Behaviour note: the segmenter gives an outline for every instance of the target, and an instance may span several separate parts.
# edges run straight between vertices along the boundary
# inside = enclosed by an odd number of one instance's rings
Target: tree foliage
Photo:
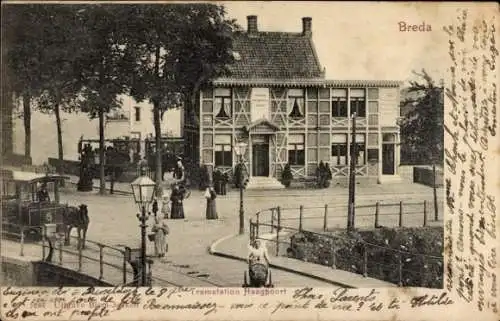
[[[444,135],[443,131],[444,117],[444,107],[443,86],[436,84],[426,71],[423,69],[421,73],[414,72],[419,79],[410,82],[410,87],[406,89],[407,93],[402,105],[408,110],[401,122],[401,128],[402,158],[410,158],[412,161],[422,163],[432,163],[441,164],[443,161]]]
[[[14,91],[21,95],[27,93],[28,104],[34,96],[39,107],[43,112],[52,112],[56,115],[59,138],[59,154],[62,159],[62,143],[59,112],[80,110],[89,114],[90,118],[99,118],[99,132],[102,161],[104,157],[104,115],[111,110],[121,106],[119,95],[129,93],[138,101],[148,100],[153,105],[156,146],[160,146],[161,131],[160,122],[166,109],[180,107],[193,108],[196,95],[202,85],[227,72],[227,65],[232,62],[232,32],[239,28],[233,20],[227,19],[224,7],[216,4],[191,3],[187,4],[136,5],[120,5],[98,4],[88,5],[32,4],[6,7],[3,24],[7,26],[6,34],[8,77]],[[157,148],[157,173],[161,173],[161,150]],[[104,183],[104,166],[101,170],[101,190]],[[30,112],[31,106],[27,104],[25,109]]]
[[[28,22],[37,21],[37,6],[32,4],[24,6],[3,6],[2,11],[2,70],[3,84],[8,84],[3,88],[18,97],[23,97],[23,110],[20,114],[24,121],[25,141],[25,157],[29,158],[31,155],[31,99],[38,91],[38,87],[41,83],[40,79],[39,70],[41,63],[39,57],[41,34],[43,29],[34,24]]]
[[[227,71],[226,65],[232,62],[232,31],[237,27],[233,20],[226,19],[224,7],[213,4],[169,4],[167,5],[152,5],[130,6],[126,15],[129,19],[126,30],[126,34],[129,53],[134,56],[135,66],[130,80],[132,96],[138,101],[147,100],[153,104],[153,111],[156,146],[156,181],[158,185],[161,180],[161,134],[160,121],[166,109],[184,104],[184,108],[193,108],[195,95],[201,85]]]
[[[90,118],[98,118],[100,112],[106,113],[121,106],[119,95],[126,93],[128,89],[128,79],[127,58],[125,54],[125,45],[121,36],[121,31],[126,19],[123,15],[120,6],[98,5],[87,6],[78,11],[78,16],[84,32],[86,36],[84,42],[86,53],[79,61],[80,74],[83,87],[81,94],[83,102],[81,106],[83,111],[89,114]]]
[[[63,159],[61,122],[60,115],[60,110],[69,111],[75,110],[75,102],[81,87],[78,74],[77,62],[83,54],[85,49],[81,44],[81,28],[74,18],[74,7],[70,6],[33,4],[35,5],[8,6],[6,13],[8,26],[6,34],[7,55],[6,64],[9,73],[9,81],[15,93],[23,96],[23,115],[25,122],[26,147],[28,153],[30,148],[30,128],[31,102],[34,101],[37,108],[42,112],[55,114],[58,134],[58,148],[59,160]]]

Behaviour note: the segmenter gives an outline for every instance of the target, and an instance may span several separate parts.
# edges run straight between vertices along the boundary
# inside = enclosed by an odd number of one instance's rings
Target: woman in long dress
[[[153,225],[152,232],[155,233],[154,243],[155,249],[155,256],[162,257],[166,256],[165,255],[167,250],[167,246],[166,237],[169,233],[169,229],[167,225],[160,217],[156,216],[155,217],[155,224]]]
[[[173,189],[171,195],[170,199],[171,201],[171,219],[184,219],[183,197],[184,197],[182,192],[180,190],[178,185],[176,184]]]
[[[205,198],[207,199],[206,212],[206,219],[218,219],[218,217],[216,209],[216,202],[215,200],[217,195],[213,187],[208,187],[205,192]]]

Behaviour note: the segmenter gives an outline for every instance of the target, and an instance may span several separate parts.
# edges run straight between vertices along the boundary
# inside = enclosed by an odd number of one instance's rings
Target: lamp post
[[[244,176],[243,169],[243,154],[244,156],[246,150],[247,144],[243,142],[241,142],[236,145],[236,153],[239,158],[239,176],[238,178],[240,194],[240,199],[239,222],[239,235],[244,234],[244,217],[243,194],[243,180]]]
[[[141,238],[141,285],[145,286],[147,282],[146,279],[147,274],[146,271],[146,230],[147,226],[146,223],[149,216],[147,212],[149,204],[152,202],[155,190],[155,182],[145,175],[145,169],[141,167],[141,176],[135,179],[131,184],[132,189],[135,203],[137,204],[141,214],[137,214],[137,218],[140,220]]]
[[[353,230],[355,225],[355,174],[357,158],[357,153],[356,130],[356,114],[355,111],[352,115],[352,130],[351,143],[350,164],[349,187],[348,214],[348,218],[347,227],[348,230]]]

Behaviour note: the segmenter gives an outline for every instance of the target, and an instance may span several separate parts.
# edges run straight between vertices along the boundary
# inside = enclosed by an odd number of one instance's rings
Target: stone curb
[[[301,271],[296,270],[290,267],[273,263],[271,263],[270,267],[292,273],[298,274],[303,276],[308,277],[331,284],[337,286],[348,288],[355,288],[354,286],[338,281],[329,279],[309,273]],[[221,238],[217,240],[211,244],[208,250],[211,255],[228,258],[230,259],[242,261],[247,262],[246,258],[236,255],[222,252],[217,250],[216,247],[222,242],[228,239],[238,236],[238,234],[232,234]]]

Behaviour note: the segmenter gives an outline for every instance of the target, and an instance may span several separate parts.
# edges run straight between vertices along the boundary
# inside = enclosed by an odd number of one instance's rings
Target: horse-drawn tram
[[[46,224],[55,224],[58,232],[64,233],[64,228],[63,219],[68,207],[68,204],[60,204],[59,190],[60,182],[66,178],[60,175],[44,174],[2,169],[0,171],[1,183],[2,229],[5,237],[7,237],[20,240],[22,233],[25,241],[39,241],[43,234],[43,226]]]

